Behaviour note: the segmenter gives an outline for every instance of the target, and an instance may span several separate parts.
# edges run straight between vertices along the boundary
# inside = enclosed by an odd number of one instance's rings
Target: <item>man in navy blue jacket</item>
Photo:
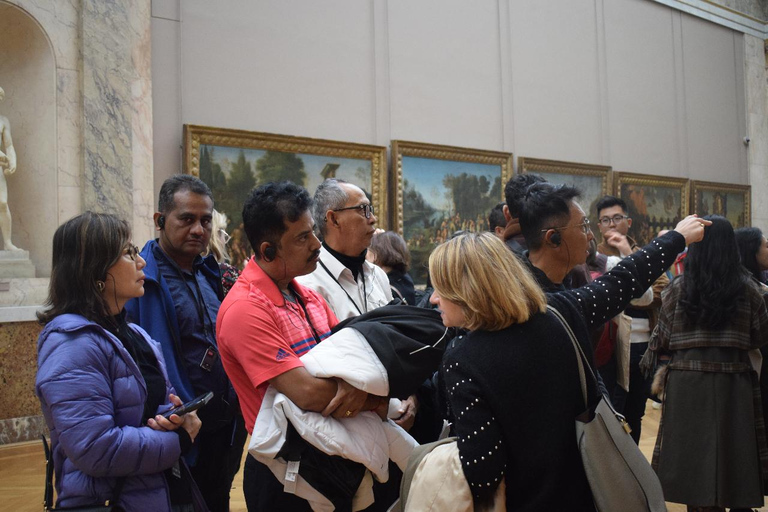
[[[214,398],[197,413],[204,424],[189,459],[194,478],[212,512],[229,511],[229,493],[233,479],[239,467],[246,434],[236,397],[222,365],[215,337],[217,316],[223,295],[218,264],[212,256],[200,257],[210,241],[213,204],[211,192],[205,182],[188,175],[175,175],[163,183],[160,192],[158,212],[153,215],[159,239],[148,241],[140,253],[146,261],[144,296],[130,301],[125,307],[130,318],[145,329],[162,347],[170,381],[184,402],[209,391],[214,391]]]

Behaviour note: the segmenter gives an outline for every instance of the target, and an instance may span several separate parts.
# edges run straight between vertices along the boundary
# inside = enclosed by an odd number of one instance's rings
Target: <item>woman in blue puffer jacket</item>
[[[38,367],[36,389],[51,436],[58,507],[78,507],[103,504],[110,499],[125,510],[142,512],[171,510],[173,497],[173,510],[191,510],[189,483],[179,478],[179,458],[191,445],[200,428],[200,421],[195,413],[165,418],[157,414],[182,403],[174,394],[168,381],[160,348],[140,327],[126,322],[123,306],[129,299],[143,295],[144,261],[130,239],[130,228],[126,222],[112,215],[87,212],[67,221],[54,234],[52,270],[47,310],[38,316],[45,326],[38,340]]]

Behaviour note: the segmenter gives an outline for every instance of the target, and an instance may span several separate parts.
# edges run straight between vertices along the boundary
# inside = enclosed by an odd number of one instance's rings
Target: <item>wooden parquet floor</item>
[[[0,512],[38,512],[42,510],[42,500],[44,485],[44,461],[42,445],[40,441],[0,446]],[[652,408],[649,400],[644,418],[640,447],[645,456],[650,458],[655,442],[660,416],[660,411]],[[242,492],[242,468],[236,477],[231,494],[231,512],[245,512],[246,508]],[[681,505],[668,503],[668,512],[686,512],[686,507]],[[760,508],[760,512],[768,512],[768,507]]]

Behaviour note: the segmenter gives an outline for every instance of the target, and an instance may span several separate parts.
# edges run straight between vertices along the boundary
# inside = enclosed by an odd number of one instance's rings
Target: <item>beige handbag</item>
[[[471,492],[461,466],[456,438],[452,437],[416,447],[409,460],[401,481],[401,498],[390,508],[388,512],[471,512],[475,511]],[[485,510],[489,512],[506,512],[505,483],[503,479],[496,491],[493,507]]]
[[[589,410],[583,415],[576,419],[576,430],[577,442],[586,474],[598,512],[667,512],[661,485],[657,476],[644,456],[629,434],[624,417],[615,411],[609,401],[603,395],[594,412],[594,417],[590,418]],[[555,308],[548,306],[549,310],[556,316],[568,333],[575,350],[585,408],[588,408],[587,386],[585,368],[589,368],[592,378],[597,380],[588,362],[569,325]]]

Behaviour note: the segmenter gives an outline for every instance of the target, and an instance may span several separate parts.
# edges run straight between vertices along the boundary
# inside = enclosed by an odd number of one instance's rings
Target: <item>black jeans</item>
[[[648,346],[647,342],[643,343],[631,343],[630,350],[629,392],[617,385],[614,394],[614,405],[617,411],[624,415],[632,430],[631,436],[638,445],[641,433],[641,424],[645,411],[646,402],[650,394],[650,380],[645,378],[639,366],[640,361]]]
[[[229,426],[210,432],[200,432],[196,438],[194,444],[198,451],[194,466],[190,467],[190,471],[207,505],[211,512],[228,512],[231,486],[239,467],[247,432],[242,417],[238,416]]]

